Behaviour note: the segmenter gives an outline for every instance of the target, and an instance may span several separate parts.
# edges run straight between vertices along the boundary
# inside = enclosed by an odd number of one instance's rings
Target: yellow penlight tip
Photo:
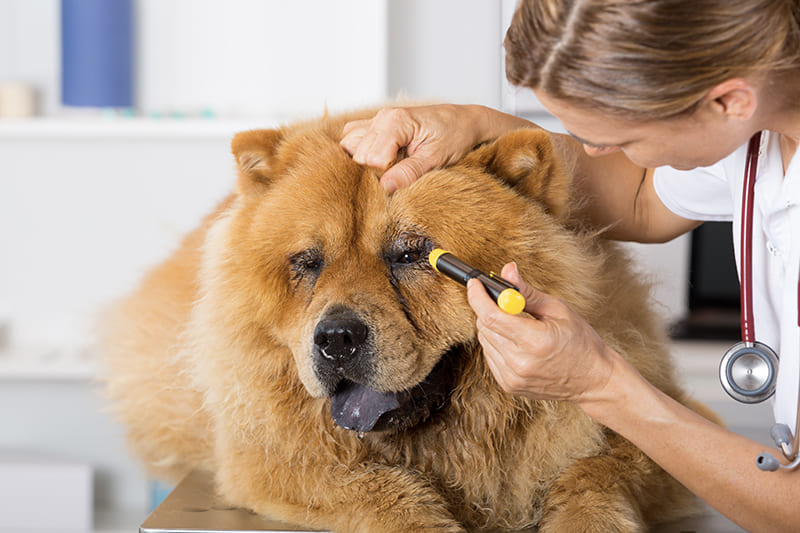
[[[517,290],[509,288],[502,291],[498,296],[497,303],[500,308],[507,313],[515,315],[523,311],[525,307],[525,298]]]
[[[430,252],[429,257],[429,261],[431,265],[435,270],[440,271],[437,267],[437,262],[440,256],[448,252],[442,249],[436,248]]]

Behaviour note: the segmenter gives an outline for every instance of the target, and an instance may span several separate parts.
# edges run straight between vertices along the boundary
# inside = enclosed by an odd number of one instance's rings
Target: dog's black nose
[[[342,311],[334,313],[330,313],[317,324],[314,334],[314,342],[322,357],[329,361],[338,363],[355,357],[367,339],[368,329],[365,323],[353,313],[348,311]]]

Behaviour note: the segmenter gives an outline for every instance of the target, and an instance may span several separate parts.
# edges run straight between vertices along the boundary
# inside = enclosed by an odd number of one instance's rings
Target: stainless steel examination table
[[[255,531],[282,532],[311,531],[307,529],[270,519],[264,518],[242,509],[230,508],[216,498],[210,476],[200,472],[195,472],[188,475],[153,512],[140,527],[140,533],[190,533],[245,532]],[[706,508],[702,515],[689,519],[662,525],[655,529],[652,533],[735,533],[743,530],[710,508]]]

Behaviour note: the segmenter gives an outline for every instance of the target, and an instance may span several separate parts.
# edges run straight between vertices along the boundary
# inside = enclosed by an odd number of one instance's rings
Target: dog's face
[[[457,166],[429,173],[412,186],[388,196],[379,185],[376,171],[357,165],[338,145],[338,125],[328,128],[246,132],[235,137],[233,148],[240,170],[239,195],[233,206],[210,233],[205,266],[209,292],[216,290],[229,324],[238,324],[235,336],[258,346],[257,336],[266,334],[291,350],[299,379],[312,397],[331,397],[331,415],[340,426],[362,431],[409,427],[419,422],[445,402],[467,348],[475,343],[474,316],[467,303],[464,288],[434,271],[427,260],[433,247],[446,248],[482,269],[496,268],[515,257],[515,249],[529,233],[521,228],[564,203],[565,188],[554,186],[544,194],[555,172],[546,135],[534,132],[478,149]],[[533,190],[540,198],[551,197],[544,205],[530,201]],[[533,174],[540,184],[530,184]]]

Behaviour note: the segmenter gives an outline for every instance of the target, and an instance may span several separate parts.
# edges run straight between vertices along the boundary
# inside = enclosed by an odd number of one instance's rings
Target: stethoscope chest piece
[[[730,348],[725,354],[720,362],[719,373],[720,381],[724,389],[731,397],[740,402],[752,404],[762,402],[774,394],[779,360],[777,354],[768,346],[759,342],[739,342]]]

